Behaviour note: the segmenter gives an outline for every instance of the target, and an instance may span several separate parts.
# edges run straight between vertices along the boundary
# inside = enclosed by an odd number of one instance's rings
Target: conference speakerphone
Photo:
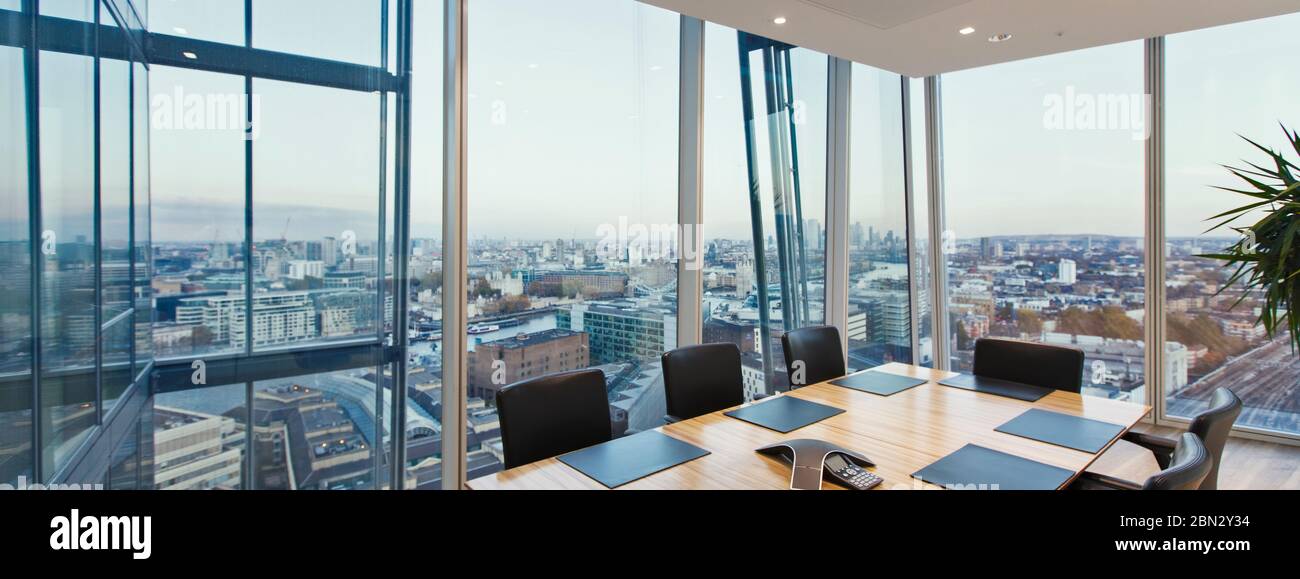
[[[828,478],[852,489],[867,490],[880,484],[884,480],[866,468],[876,466],[870,459],[860,454],[824,441],[809,439],[797,439],[774,444],[756,449],[761,454],[780,456],[791,463],[791,479],[790,488],[796,490],[821,490],[823,478]]]

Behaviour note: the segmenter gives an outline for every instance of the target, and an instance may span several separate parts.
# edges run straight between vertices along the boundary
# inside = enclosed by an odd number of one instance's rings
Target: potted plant
[[[1248,167],[1224,167],[1247,185],[1240,189],[1227,187],[1215,188],[1253,198],[1251,202],[1208,219],[1224,219],[1206,232],[1229,228],[1241,234],[1242,239],[1220,252],[1199,256],[1224,261],[1226,267],[1235,269],[1225,284],[1219,289],[1220,293],[1235,285],[1245,290],[1233,307],[1252,295],[1258,295],[1263,301],[1258,321],[1271,339],[1280,330],[1289,331],[1293,352],[1300,343],[1300,251],[1300,183],[1297,179],[1300,168],[1282,154],[1243,136],[1247,142],[1267,155],[1271,161],[1262,165],[1243,160]],[[1296,154],[1300,156],[1300,134],[1283,126],[1283,130]],[[1249,226],[1232,225],[1238,219],[1251,214],[1263,215],[1257,222]]]

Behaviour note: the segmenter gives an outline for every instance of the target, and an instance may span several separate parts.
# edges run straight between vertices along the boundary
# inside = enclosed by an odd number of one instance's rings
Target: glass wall
[[[29,157],[27,136],[29,109],[25,94],[25,51],[22,47],[0,46],[0,119],[0,165],[0,291],[5,297],[0,303],[0,484],[14,484],[20,476],[30,480],[32,475],[32,311],[32,257],[29,224],[30,219],[28,169]]]
[[[381,330],[376,299],[380,270],[379,239],[380,175],[380,96],[367,93],[258,79],[253,82],[254,97],[261,117],[253,147],[253,230],[254,244],[253,350],[362,337],[376,338]],[[243,328],[236,327],[232,333],[238,345],[242,345]],[[339,147],[339,143],[371,143],[367,146]],[[391,309],[384,310],[391,321]]]
[[[133,168],[132,149],[132,62],[100,58],[98,62],[99,72],[100,228],[100,297],[102,374],[101,378],[104,412],[109,412],[116,400],[136,378],[131,359],[135,328],[133,303],[134,281],[132,277],[132,172]],[[108,10],[100,10],[100,22],[106,25],[114,21]]]
[[[933,327],[934,298],[932,288],[934,271],[931,265],[932,252],[942,249],[931,240],[928,165],[929,146],[926,129],[926,104],[923,79],[911,77],[908,81],[909,114],[910,118],[909,128],[911,159],[910,174],[912,178],[913,204],[913,217],[910,224],[913,248],[911,268],[917,311],[917,341],[919,349],[912,363],[926,367],[934,367],[935,345]]]
[[[153,235],[156,241],[152,287],[155,319],[153,337],[158,356],[164,358],[220,354],[242,350],[243,342],[235,338],[235,326],[242,324],[242,312],[236,313],[242,303],[246,286],[245,255],[245,195],[244,80],[238,76],[154,65],[148,90],[152,122],[142,134],[149,137],[147,144],[154,162],[147,174],[154,190]],[[213,118],[205,118],[211,109]]]
[[[226,65],[211,67],[198,47],[161,66],[151,88],[153,170],[151,174],[160,202],[154,216],[158,251],[153,270],[155,345],[160,355],[171,359],[305,347],[344,341],[377,341],[392,318],[392,286],[381,290],[381,278],[391,277],[390,244],[381,244],[380,234],[392,214],[381,216],[381,206],[391,205],[394,171],[390,171],[393,124],[384,100],[393,102],[391,77],[378,67],[395,44],[395,2],[363,2],[254,2],[251,15],[243,13],[243,1],[223,11],[206,2],[174,1],[156,11],[150,29],[182,47],[191,38],[243,45],[245,27],[251,23],[253,47],[278,51],[275,55],[244,53]],[[242,67],[256,78],[226,74]]]
[[[148,15],[148,29],[154,33],[192,38],[229,44],[240,45],[244,44],[244,14],[245,0],[154,0]]]
[[[424,2],[413,5],[412,63],[413,93],[411,116],[411,155],[415,162],[409,167],[411,180],[410,209],[411,245],[407,267],[409,288],[408,315],[407,395],[409,417],[415,406],[437,426],[434,430],[407,430],[406,480],[403,488],[431,490],[441,488],[442,361],[441,336],[443,328],[442,305],[442,207],[443,199],[442,150],[443,74],[442,59],[443,17],[441,2]]]
[[[632,0],[567,0],[542,4],[525,0],[476,0],[470,3],[468,62],[469,262],[468,475],[473,476],[499,466],[502,449],[495,418],[495,392],[509,383],[546,374],[591,367],[606,375],[611,423],[616,434],[661,425],[665,407],[659,355],[677,346],[676,269],[677,153],[679,16]]]
[[[503,453],[494,399],[502,385],[551,373],[592,367],[604,371],[614,433],[658,427],[665,407],[659,355],[677,346],[678,323],[701,323],[704,341],[738,345],[748,397],[788,389],[779,338],[789,329],[825,323],[828,56],[714,24],[705,25],[703,320],[677,320],[679,16],[632,0],[471,0],[468,60],[469,295],[442,295],[442,2],[415,2],[410,125],[403,118],[397,0],[362,2],[253,1],[160,0],[149,24],[158,46],[228,44],[220,63],[198,49],[144,63],[96,56],[96,46],[133,46],[102,1],[41,2],[65,42],[41,51],[39,69],[26,69],[27,47],[0,43],[0,129],[0,278],[0,383],[0,483],[70,466],[158,354],[172,368],[283,355],[365,355],[345,370],[315,368],[255,375],[245,365],[224,386],[193,382],[156,396],[141,446],[113,449],[109,478],[115,487],[319,489],[439,488],[442,445],[447,437],[466,436],[469,478],[499,470]],[[932,365],[935,339],[948,343],[953,369],[970,370],[975,340],[989,335],[1071,345],[1086,351],[1085,394],[1146,402],[1142,147],[1148,137],[1140,41],[943,75],[946,232],[930,239],[923,83],[855,63],[851,80],[847,298],[850,365],[855,370],[895,361]],[[1168,40],[1168,364],[1163,373],[1170,416],[1194,415],[1216,385],[1232,387],[1248,403],[1241,424],[1295,435],[1297,366],[1283,336],[1268,339],[1255,324],[1257,299],[1221,289],[1226,271],[1198,255],[1233,242],[1232,234],[1204,233],[1204,219],[1238,203],[1231,194],[1210,188],[1235,184],[1217,164],[1258,154],[1236,132],[1274,147],[1288,146],[1275,122],[1296,122],[1282,97],[1295,89],[1270,68],[1243,65],[1292,48],[1282,39],[1294,16],[1172,36]],[[470,316],[466,432],[442,433],[442,299],[465,299]],[[947,263],[948,301],[932,306],[930,256],[939,250]],[[913,221],[906,215],[903,137],[911,138]],[[950,336],[933,336],[931,309],[948,316]],[[405,424],[394,426],[398,387],[405,387]],[[408,343],[399,344],[394,308],[406,313]],[[39,150],[27,150],[28,123],[39,123]],[[903,83],[910,87],[910,132],[905,136]],[[392,443],[405,440],[405,464],[393,464]],[[23,90],[29,74],[41,83],[34,103]],[[402,217],[410,218],[409,247],[397,238]]]
[[[381,47],[383,28],[381,24],[384,4],[395,5],[397,0],[253,0],[253,34],[252,45],[256,48],[379,67],[385,47]]]
[[[897,75],[855,63],[852,68],[850,135],[848,317],[847,333],[850,370],[864,369],[891,362],[912,363],[908,249],[908,231],[904,180],[902,79]]]
[[[96,160],[95,127],[95,86],[94,31],[83,27],[78,34],[89,48],[81,54],[40,51],[40,93],[41,261],[36,265],[40,273],[41,394],[42,462],[46,470],[55,470],[63,466],[96,423],[98,410],[95,397],[96,333],[96,187],[94,181]],[[47,14],[95,22],[97,1],[56,2]]]
[[[1144,403],[1144,229],[1143,157],[1146,99],[1143,94],[1143,43],[1131,42],[948,74],[943,76],[943,137],[946,225],[953,235],[947,245],[949,338],[953,370],[970,370],[975,340],[988,336],[1017,338],[1080,347],[1088,357],[1083,379],[1085,394]]]
[[[223,470],[222,481],[176,484],[177,488],[371,489],[388,487],[395,387],[410,381],[406,414],[408,457],[406,486],[439,486],[441,362],[439,358],[441,257],[440,234],[441,176],[439,162],[441,134],[441,3],[419,3],[421,76],[412,77],[421,95],[411,117],[422,128],[410,147],[423,163],[398,161],[398,144],[413,132],[399,117],[397,45],[410,34],[399,30],[399,10],[406,2],[374,0],[367,2],[252,2],[252,10],[216,10],[208,3],[177,0],[155,14],[151,29],[184,56],[167,58],[152,86],[152,181],[162,202],[153,214],[158,248],[153,270],[155,346],[178,369],[166,387],[200,399],[227,400],[198,377],[205,370],[253,384],[254,397],[215,411],[198,404],[179,405],[243,424],[251,406],[253,430],[241,473]],[[410,267],[411,347],[407,375],[398,380],[376,349],[394,343],[395,269]],[[240,364],[242,357],[281,356],[286,350],[310,360],[374,358],[355,370],[322,372],[305,363],[302,373]],[[409,170],[415,239],[406,264],[398,261],[396,201]],[[276,52],[235,51],[215,65],[205,60],[211,48],[190,38],[243,46],[245,27],[252,26],[252,47]],[[303,405],[288,399],[307,391],[319,395]],[[160,461],[157,485],[166,484]],[[243,447],[242,437],[225,445]],[[155,427],[156,442],[167,430]]]
[[[1300,79],[1275,63],[1278,55],[1294,54],[1300,42],[1291,32],[1300,21],[1300,14],[1168,36],[1166,40],[1166,331],[1166,414],[1186,418],[1204,409],[1210,396],[1218,386],[1232,389],[1245,403],[1237,425],[1300,435],[1300,364],[1285,332],[1270,339],[1257,321],[1262,303],[1257,294],[1244,295],[1239,286],[1223,287],[1235,268],[1225,268],[1223,262],[1196,256],[1219,252],[1243,239],[1233,228],[1253,226],[1263,215],[1253,212],[1223,228],[1206,231],[1223,220],[1210,217],[1257,200],[1218,188],[1253,189],[1221,165],[1249,168],[1244,162],[1274,168],[1271,158],[1241,138],[1246,137],[1295,161],[1293,148],[1282,129],[1300,130],[1300,108],[1293,97],[1300,88]]]
[[[154,272],[152,183],[151,176],[151,137],[149,109],[150,87],[150,72],[141,61],[134,61],[131,70],[131,107],[135,112],[131,124],[132,169],[131,174],[133,205],[132,213],[133,241],[132,276],[134,311],[134,375],[138,378],[149,369],[156,356],[153,334],[153,324],[156,313],[154,306],[152,281]]]
[[[827,56],[709,23],[705,27],[704,184],[703,188],[705,257],[703,342],[734,342],[741,350],[747,398],[789,388],[779,337],[785,330],[825,322],[826,129],[828,117],[826,101],[829,63]],[[783,82],[765,83],[769,74]]]
[[[88,453],[108,450],[102,425],[122,395],[139,382],[135,368],[149,367],[150,353],[136,351],[134,285],[137,243],[147,245],[148,223],[136,224],[134,215],[148,212],[148,190],[133,181],[138,160],[133,149],[133,128],[146,114],[143,101],[134,100],[135,63],[142,62],[136,20],[120,21],[117,1],[81,0],[40,4],[40,14],[22,13],[23,4],[0,3],[5,21],[14,25],[0,31],[0,73],[6,80],[0,95],[0,124],[6,137],[0,148],[0,249],[4,302],[0,315],[0,455],[0,484],[44,482],[76,474]],[[15,28],[35,22],[46,42],[37,52]],[[101,474],[73,482],[93,484],[106,480]]]

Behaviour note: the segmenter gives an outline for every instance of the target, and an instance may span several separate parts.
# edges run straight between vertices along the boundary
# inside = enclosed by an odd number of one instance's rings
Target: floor
[[[1300,490],[1300,447],[1238,438],[1230,438],[1224,450],[1219,475],[1219,488],[1225,490]],[[1158,469],[1148,451],[1120,440],[1115,446],[1100,458],[1089,470],[1131,480],[1141,480],[1144,473]],[[1175,428],[1146,425],[1137,425],[1133,430],[1170,437],[1182,432]]]

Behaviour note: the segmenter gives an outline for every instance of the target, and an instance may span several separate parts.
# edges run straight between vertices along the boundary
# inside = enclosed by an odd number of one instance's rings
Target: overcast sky
[[[470,237],[475,238],[593,238],[599,225],[629,219],[646,224],[675,222],[677,176],[678,18],[665,10],[621,0],[473,0],[469,38]],[[1069,94],[1142,99],[1142,43],[1134,42],[955,73],[944,76],[944,153],[949,227],[961,238],[991,235],[1082,233],[1137,236],[1142,234],[1143,143],[1132,136],[1139,127],[1066,131],[1045,126],[1046,101]],[[1232,195],[1208,188],[1233,182],[1217,164],[1260,158],[1234,135],[1240,132],[1277,147],[1284,144],[1278,121],[1300,127],[1300,78],[1275,63],[1279,55],[1300,53],[1297,15],[1169,37],[1167,47],[1169,236],[1198,235],[1204,218],[1239,203]],[[254,147],[256,238],[314,239],[352,229],[363,239],[376,237],[378,224],[379,95],[256,80],[260,124]],[[151,148],[155,240],[242,239],[243,140],[236,130],[164,130],[155,126]],[[750,232],[736,32],[710,24],[706,39],[705,134],[705,235],[745,239]],[[903,233],[898,77],[855,65],[851,221]],[[260,47],[377,65],[380,56],[378,11],[355,0],[255,2],[255,44]],[[416,237],[438,237],[441,183],[440,3],[416,0],[413,216]],[[801,120],[797,132],[805,217],[825,222],[826,57],[799,49],[792,56]],[[242,0],[152,0],[150,19],[155,32],[242,43]],[[151,78],[153,95],[240,95],[243,78],[154,66]],[[22,140],[6,139],[0,150],[6,216],[25,215],[19,157],[12,148]],[[21,130],[21,91],[0,91],[0,123]],[[765,118],[758,121],[760,182],[770,196]],[[22,78],[16,49],[2,50],[0,68],[6,78]],[[770,197],[763,216],[771,232]],[[918,172],[925,156],[913,150]]]

